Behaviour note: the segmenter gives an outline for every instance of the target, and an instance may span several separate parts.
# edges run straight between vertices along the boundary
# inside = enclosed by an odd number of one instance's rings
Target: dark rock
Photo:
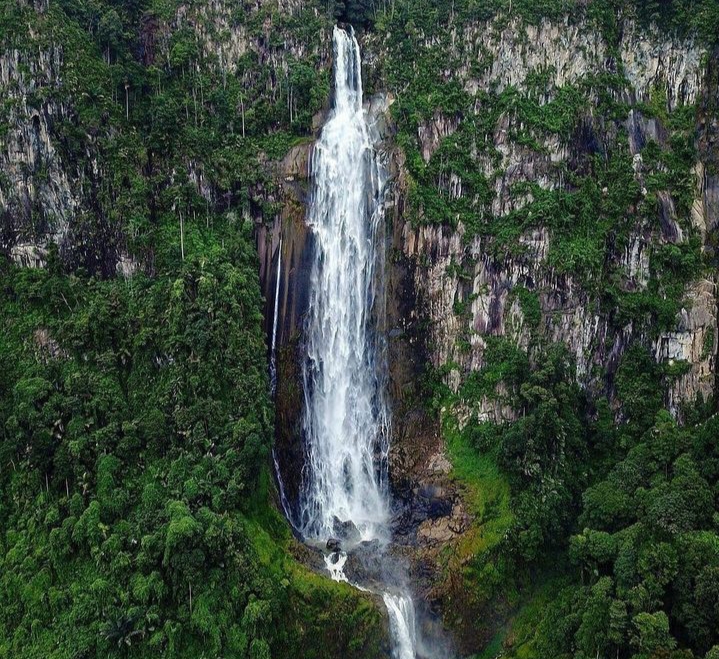
[[[669,193],[665,191],[660,191],[657,196],[659,202],[660,220],[663,239],[669,243],[676,244],[682,242],[683,238],[683,233],[678,223],[674,200]]]
[[[362,543],[348,552],[347,561],[345,565],[345,573],[352,582],[359,583],[369,587],[378,587],[384,580],[384,576],[388,561],[388,556],[380,551],[375,551],[373,547],[369,550],[366,550],[364,543]]]
[[[380,547],[380,543],[378,539],[371,540],[366,540],[361,542],[359,546],[363,552],[375,552],[379,551]]]
[[[327,550],[333,552],[337,552],[341,551],[341,543],[339,539],[335,538],[328,538],[326,545]]]
[[[449,515],[452,511],[452,501],[445,499],[441,499],[437,498],[430,501],[427,508],[428,518],[435,519]]]
[[[409,536],[413,530],[412,517],[410,509],[405,509],[393,516],[391,522],[392,534],[394,538]]]
[[[432,499],[441,498],[444,494],[444,490],[443,488],[432,483],[422,483],[419,488],[418,493],[419,496],[425,499],[432,500]]]
[[[342,555],[340,549],[329,554],[329,560],[332,565],[336,565],[339,561]]]
[[[336,537],[345,542],[354,543],[359,542],[361,538],[360,533],[354,523],[350,520],[343,521],[336,517],[333,517],[333,530]]]
[[[419,487],[418,496],[420,500],[418,507],[422,510],[424,519],[435,519],[447,516],[451,513],[453,504],[451,496],[446,491],[446,489],[433,484],[424,484]]]

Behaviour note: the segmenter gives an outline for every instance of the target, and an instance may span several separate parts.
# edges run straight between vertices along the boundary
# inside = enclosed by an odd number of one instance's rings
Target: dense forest
[[[436,560],[445,583],[437,609],[459,649],[477,657],[719,659],[719,424],[717,390],[678,402],[670,395],[692,366],[685,359],[659,359],[653,345],[674,330],[693,281],[716,282],[719,220],[702,232],[692,225],[696,163],[702,161],[706,177],[719,175],[719,3],[715,0],[317,0],[212,2],[169,0],[0,0],[0,570],[0,658],[75,659],[94,657],[379,657],[388,655],[386,615],[374,597],[320,575],[315,557],[295,539],[280,510],[271,461],[275,416],[271,398],[255,230],[282,214],[282,160],[291,148],[311,142],[331,94],[329,29],[337,21],[355,25],[367,54],[367,92],[392,92],[393,148],[402,155],[408,223],[415,228],[461,229],[466,258],[447,267],[447,276],[470,283],[479,257],[468,247],[477,240],[490,258],[523,257],[523,233],[543,227],[552,237],[545,264],[555,281],[568,276],[606,326],[612,364],[591,362],[581,380],[574,351],[550,332],[545,292],[525,277],[509,294],[522,314],[524,335],[488,331],[479,368],[458,363],[477,348],[467,327],[478,295],[469,288],[452,300],[458,327],[451,360],[424,363],[410,402],[440,426],[455,481],[473,518],[469,530]],[[554,21],[564,28],[576,21],[603,43],[613,66],[569,84],[556,84],[557,70],[538,67],[521,84],[471,91],[455,70],[479,78],[499,56],[459,37],[472,25],[535,26]],[[618,47],[628,20],[640,31],[700,49],[703,92],[685,104],[657,83],[648,98],[631,98]],[[547,135],[573,147],[558,187],[525,180],[512,186],[512,199],[529,200],[499,214],[494,205],[501,161],[493,133],[504,120],[511,143],[548,159]],[[625,251],[638,227],[648,227],[646,281],[633,284],[611,255]],[[641,172],[623,124],[636,111],[659,127],[660,138],[641,144]],[[457,124],[427,158],[419,135],[437,115]],[[669,198],[681,239],[669,239],[658,219]],[[715,326],[704,332],[699,357],[716,367]],[[452,175],[462,180],[462,194],[447,192]],[[432,256],[422,255],[416,268],[430,267]],[[487,415],[488,401],[503,414]]]
[[[315,84],[310,61],[295,63],[292,73],[300,111],[295,126],[273,130],[284,110],[284,99],[270,100],[261,95],[270,73],[249,58],[243,65],[249,73],[223,80],[217,68],[198,68],[197,43],[187,29],[169,34],[168,59],[151,66],[147,30],[173,7],[129,2],[17,3],[11,0],[0,9],[0,28],[7,67],[20,49],[20,72],[3,100],[1,135],[10,138],[19,113],[57,108],[48,119],[53,151],[36,148],[35,176],[52,184],[62,166],[84,181],[81,213],[73,220],[68,241],[43,253],[44,268],[20,268],[3,255],[0,266],[1,336],[0,417],[0,657],[212,656],[285,657],[301,646],[306,656],[375,656],[383,642],[382,615],[365,595],[316,575],[293,557],[300,549],[272,501],[269,455],[273,427],[252,222],[247,215],[252,187],[262,188],[266,172],[257,161],[283,153],[327,96],[326,84]],[[22,204],[4,209],[3,240],[38,239],[52,222],[47,198],[32,201],[24,224]],[[185,162],[192,159],[211,172],[227,197],[206,201],[186,174]],[[60,48],[63,58],[62,81],[30,62],[36,49]],[[133,254],[129,279],[116,266],[118,253]],[[0,172],[4,195],[12,187],[12,171]]]

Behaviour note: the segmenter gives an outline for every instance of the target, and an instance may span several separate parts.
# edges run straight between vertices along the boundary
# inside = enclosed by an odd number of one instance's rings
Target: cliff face
[[[35,266],[44,264],[49,243],[69,247],[67,240],[71,223],[80,204],[80,186],[75,168],[63,160],[51,138],[53,126],[67,117],[69,110],[66,104],[52,97],[62,85],[63,52],[60,46],[52,45],[33,53],[15,48],[5,51],[0,58],[0,89],[6,101],[4,121],[7,127],[0,156],[0,165],[3,175],[3,184],[0,188],[0,214],[2,218],[2,250],[9,253],[14,260],[22,265]]]
[[[493,533],[456,475],[437,417],[427,411],[427,366],[435,369],[459,398],[451,412],[461,425],[470,419],[508,423],[519,415],[501,384],[477,401],[463,398],[462,385],[485,366],[493,345],[504,339],[539,360],[542,346],[565,343],[575,364],[572,374],[594,401],[607,394],[618,420],[624,413],[614,385],[616,373],[631,345],[646,347],[663,373],[665,403],[680,420],[686,406],[714,398],[717,348],[717,274],[710,268],[717,226],[717,176],[712,154],[716,128],[708,100],[716,96],[715,58],[697,44],[624,21],[610,40],[586,19],[530,25],[501,18],[485,23],[451,25],[445,42],[420,31],[399,35],[387,27],[364,37],[365,79],[390,94],[368,100],[367,109],[382,127],[377,145],[389,162],[391,177],[387,194],[387,314],[393,423],[391,474],[398,507],[394,528],[398,551],[410,557],[415,588],[451,624],[463,651],[476,651],[503,620],[505,602],[485,609],[474,593],[477,578],[466,571]],[[277,452],[289,500],[296,498],[303,455],[299,422],[302,400],[298,366],[311,241],[304,223],[310,142],[293,148],[277,171],[284,201],[281,213],[257,230],[269,337],[279,266]],[[437,90],[413,89],[414,79],[423,76],[424,50],[433,54],[439,88],[451,87],[454,96],[447,102]],[[411,41],[416,63],[400,50]],[[587,191],[589,201],[573,201]]]
[[[301,375],[303,317],[307,309],[313,248],[312,236],[305,221],[309,184],[308,177],[311,143],[307,142],[292,148],[277,169],[277,177],[281,181],[282,211],[269,223],[260,224],[256,232],[260,263],[260,279],[265,295],[265,326],[270,350],[274,332],[275,312],[277,317],[275,342],[277,369],[275,454],[288,502],[297,502],[300,490],[302,470],[298,465],[303,465],[305,457],[301,428],[301,416],[304,400]]]
[[[106,277],[118,274],[131,275],[139,264],[128,254],[126,237],[127,209],[120,201],[122,187],[127,184],[125,168],[113,170],[108,152],[117,149],[123,128],[110,125],[110,112],[101,107],[107,103],[97,80],[81,80],[83,72],[72,44],[68,48],[61,35],[54,36],[47,7],[38,6],[27,15],[21,29],[11,35],[17,41],[0,52],[0,90],[5,100],[3,120],[7,128],[0,148],[0,251],[20,265],[39,267],[46,265],[49,253],[55,249],[64,268],[70,270],[79,269]],[[134,168],[133,153],[125,153],[125,167]],[[87,116],[88,105],[98,114],[96,123]],[[89,82],[92,88],[85,92],[83,86]]]
[[[669,388],[667,404],[677,413],[683,402],[712,398],[716,365],[716,274],[700,267],[686,284],[672,326],[655,333],[641,323],[619,320],[617,310],[603,303],[593,283],[588,285],[568,268],[559,268],[550,258],[554,240],[552,228],[540,222],[515,236],[512,245],[498,246],[495,236],[479,236],[467,228],[463,219],[448,217],[446,225],[422,224],[422,210],[398,213],[394,247],[412,262],[418,312],[429,321],[429,355],[433,366],[453,365],[446,379],[456,391],[464,375],[483,366],[488,337],[505,337],[527,350],[535,337],[567,344],[576,361],[576,379],[596,393],[609,389],[624,347],[636,338],[649,344],[657,362],[683,361],[687,369]],[[705,66],[707,54],[691,41],[674,41],[655,32],[645,33],[632,23],[624,25],[619,43],[610,52],[599,34],[583,23],[525,26],[515,22],[503,27],[486,24],[467,27],[452,37],[463,42],[463,53],[475,53],[477,60],[468,59],[465,67],[447,75],[461,84],[475,103],[474,112],[481,115],[487,101],[479,92],[490,89],[497,96],[510,87],[519,95],[530,93],[537,71],[545,71],[540,105],[549,104],[564,91],[610,71],[623,71],[624,83],[613,100],[627,107],[627,117],[610,120],[597,109],[596,89],[588,92],[588,104],[570,133],[537,132],[534,145],[516,139],[516,128],[524,120],[519,112],[504,111],[485,136],[491,146],[488,155],[478,155],[474,161],[489,183],[491,201],[475,212],[497,219],[512,216],[535,200],[533,192],[517,194],[523,183],[534,183],[541,191],[571,190],[568,174],[584,166],[590,157],[626,142],[641,200],[647,198],[646,177],[656,177],[656,171],[644,164],[643,153],[649,144],[669,151],[668,117],[679,108],[695,108],[716,86]],[[652,277],[652,256],[659,246],[686,244],[696,235],[704,252],[712,252],[712,237],[717,228],[717,178],[706,165],[707,150],[696,152],[687,183],[692,192],[690,212],[679,215],[672,191],[655,190],[656,210],[647,218],[633,219],[631,205],[624,210],[631,226],[620,240],[607,239],[601,276],[615,272],[623,291],[646,291]],[[442,143],[450,142],[467,117],[437,113],[417,126],[416,138],[423,163],[429,164]],[[437,195],[455,199],[464,196],[462,176],[450,171],[434,181]],[[541,315],[531,326],[516,291],[520,288],[535,292]],[[401,159],[398,166],[396,207],[406,206],[408,183]],[[489,419],[500,419],[508,413],[497,400],[487,401],[478,414]],[[661,94],[666,117],[647,116],[643,111],[655,94]],[[474,70],[478,61],[487,63],[478,75]]]
[[[483,370],[497,342],[507,342],[541,361],[543,346],[564,343],[574,361],[573,376],[593,401],[607,395],[617,420],[625,415],[616,387],[616,373],[631,345],[648,350],[663,374],[664,403],[680,421],[688,408],[715,400],[717,344],[717,278],[713,263],[718,224],[716,155],[716,121],[708,99],[717,97],[716,56],[693,42],[642,28],[630,20],[620,24],[616,40],[609,41],[587,21],[544,22],[535,26],[501,19],[485,23],[450,27],[446,42],[413,31],[415,64],[409,64],[396,34],[372,35],[366,46],[370,65],[396,58],[419,74],[425,48],[437,62],[438,88],[449,86],[463,101],[447,101],[445,111],[440,91],[413,90],[411,82],[393,90],[398,99],[391,109],[398,133],[389,147],[393,174],[387,212],[392,226],[388,291],[394,435],[391,463],[395,491],[404,506],[397,517],[396,538],[413,560],[415,584],[424,597],[443,609],[463,651],[480,650],[503,619],[502,599],[485,608],[476,593],[478,575],[469,567],[481,553],[476,547],[492,547],[492,516],[486,503],[476,509],[449,459],[445,438],[425,406],[427,393],[420,379],[428,362],[457,396],[453,409],[442,411],[463,426],[467,421],[507,423],[522,415],[501,383],[477,400],[464,397],[463,386],[473,373]],[[411,77],[389,66],[382,73],[396,84]],[[591,202],[580,212],[571,204],[589,188]],[[436,198],[444,201],[439,213],[433,204]],[[675,258],[692,264],[676,268]]]
[[[66,654],[139,657],[161,655],[387,657],[388,633],[385,609],[373,598],[311,572],[322,561],[294,541],[271,502],[268,454],[272,430],[257,259],[273,221],[283,229],[288,258],[282,281],[288,281],[308,236],[301,223],[302,184],[285,180],[283,160],[305,152],[313,118],[327,100],[325,13],[311,3],[264,0],[253,2],[9,2],[0,3],[0,397],[0,536],[0,620],[0,654],[54,656]],[[189,471],[203,471],[217,496],[182,486]],[[304,290],[295,288],[282,308],[283,318],[292,318]],[[33,575],[44,574],[41,599],[28,599]],[[177,514],[194,538],[177,541]],[[134,587],[148,578],[156,585],[155,596]],[[52,559],[49,549],[62,532],[64,548]],[[63,601],[62,612],[47,605],[48,592]],[[44,481],[42,503],[27,484]],[[27,526],[32,514],[48,521],[40,528]],[[268,238],[266,250],[271,260],[280,242]],[[162,552],[166,534],[173,549]],[[26,391],[28,406],[14,393]]]
[[[417,50],[438,49],[454,67],[438,71],[442,84],[460,87],[469,104],[448,113],[440,101],[429,116],[417,118],[413,137],[424,166],[433,173],[423,184],[454,204],[464,201],[480,221],[513,220],[543,192],[571,190],[570,173],[588,169],[590,158],[626,144],[640,194],[625,210],[630,226],[622,236],[607,236],[602,272],[592,273],[594,281],[611,276],[623,292],[640,293],[651,287],[657,246],[686,245],[696,236],[705,252],[711,251],[719,207],[719,182],[713,162],[714,116],[708,107],[716,87],[712,57],[695,42],[673,38],[626,21],[611,44],[588,20],[526,24],[501,18],[485,23],[454,23],[445,43],[416,30],[410,36]],[[487,337],[505,337],[528,349],[536,337],[567,344],[576,360],[578,381],[595,392],[609,390],[624,347],[636,338],[649,345],[658,363],[681,362],[687,366],[668,391],[668,404],[679,415],[681,403],[713,395],[717,333],[715,275],[699,272],[686,285],[674,321],[657,331],[618,312],[569,267],[558,267],[552,223],[518,221],[531,226],[512,235],[511,246],[468,225],[462,213],[448,212],[439,223],[409,197],[417,179],[403,152],[395,151],[393,259],[402,254],[405,282],[389,285],[404,293],[396,324],[426,321],[428,359],[435,368],[450,365],[447,380],[455,390],[466,374],[483,366]],[[126,181],[112,181],[108,145],[117,146],[128,127],[109,127],[110,113],[88,129],[78,113],[78,66],[69,66],[63,45],[29,32],[27,42],[7,47],[0,58],[0,83],[6,99],[0,187],[1,249],[23,265],[43,265],[53,244],[66,264],[105,274],[130,273],[153,259],[128,245],[128,212],[118,212]],[[328,40],[299,28],[309,15],[321,23],[318,11],[290,3],[277,13],[271,3],[258,3],[240,22],[223,2],[195,7],[181,4],[173,11],[141,23],[142,60],[149,64],[172,60],[173,34],[190,29],[203,65],[226,82],[232,76],[265,88],[268,97],[287,96],[288,113],[296,112],[291,95],[294,65],[313,58],[326,74],[329,64]],[[308,144],[295,147],[278,167],[259,158],[263,177],[249,186],[242,211],[266,222],[258,232],[268,331],[280,226],[284,236],[280,344],[295,331],[302,309],[302,254],[307,237],[302,221]],[[483,144],[462,141],[464,127],[495,111],[487,106],[507,93],[532,98],[538,107],[554,107],[565,92],[580,90],[586,101],[567,132],[533,128],[518,105],[505,105],[481,136]],[[174,180],[179,165],[197,194],[210,208],[231,208],[238,192],[218,178],[218,168],[193,156],[159,163],[157,154],[131,154],[130,167]],[[695,155],[683,189],[661,189],[665,163],[644,162],[647,147],[671,152],[676,114],[694,107]],[[398,86],[386,69],[405,64],[388,28],[366,39],[367,77],[377,86]],[[476,188],[447,158],[448,147],[460,135],[454,147],[469,150],[472,165],[487,183],[481,202]],[[626,106],[626,115],[615,119],[602,110],[601,76],[622,79],[611,91],[613,106]],[[528,290],[539,300],[540,321],[529,323],[517,289]],[[510,414],[498,400],[486,401],[479,413],[491,419]],[[649,196],[654,213],[633,221],[631,214]],[[266,205],[282,206],[268,229]],[[675,198],[691,187],[690,208]],[[245,118],[244,103],[234,120],[236,132]],[[322,114],[315,114],[311,124],[317,130]]]

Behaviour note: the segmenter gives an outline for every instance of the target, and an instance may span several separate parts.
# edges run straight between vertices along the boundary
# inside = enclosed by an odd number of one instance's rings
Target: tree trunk
[[[180,211],[180,227],[181,249],[181,258],[183,262],[185,258],[184,249],[184,223],[183,218],[182,211]]]

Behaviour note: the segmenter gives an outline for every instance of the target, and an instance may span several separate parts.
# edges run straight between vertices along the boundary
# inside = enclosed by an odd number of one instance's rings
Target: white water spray
[[[315,147],[309,167],[314,186],[307,220],[316,240],[308,310],[305,328],[307,357],[303,367],[304,403],[303,427],[307,456],[300,497],[298,526],[307,539],[321,543],[349,526],[363,540],[379,540],[382,546],[389,540],[387,474],[389,415],[385,397],[386,357],[381,331],[384,303],[377,295],[382,289],[384,251],[382,243],[384,175],[371,142],[362,105],[361,61],[358,43],[352,34],[337,28],[333,29],[335,89],[334,107]],[[385,592],[381,594],[389,612],[394,659],[415,659],[417,642],[414,605],[408,593]],[[344,571],[347,554],[335,550],[324,559],[333,580],[348,581]]]
[[[393,655],[395,659],[415,659],[416,655],[415,649],[417,645],[417,639],[415,625],[416,616],[412,599],[406,594],[392,594],[385,592],[382,596],[388,611],[390,620],[390,629],[394,642]]]
[[[305,401],[303,425],[308,454],[300,505],[300,527],[306,537],[322,539],[336,534],[337,521],[354,523],[363,540],[383,536],[387,526],[386,459],[388,436],[388,414],[381,374],[386,373],[385,357],[376,330],[375,301],[378,288],[374,267],[385,255],[379,252],[377,234],[383,220],[380,171],[369,137],[362,106],[361,66],[358,42],[347,32],[335,27],[335,105],[311,156],[311,175],[314,183],[308,222],[316,240],[308,313],[306,322],[307,356],[303,369]]]

